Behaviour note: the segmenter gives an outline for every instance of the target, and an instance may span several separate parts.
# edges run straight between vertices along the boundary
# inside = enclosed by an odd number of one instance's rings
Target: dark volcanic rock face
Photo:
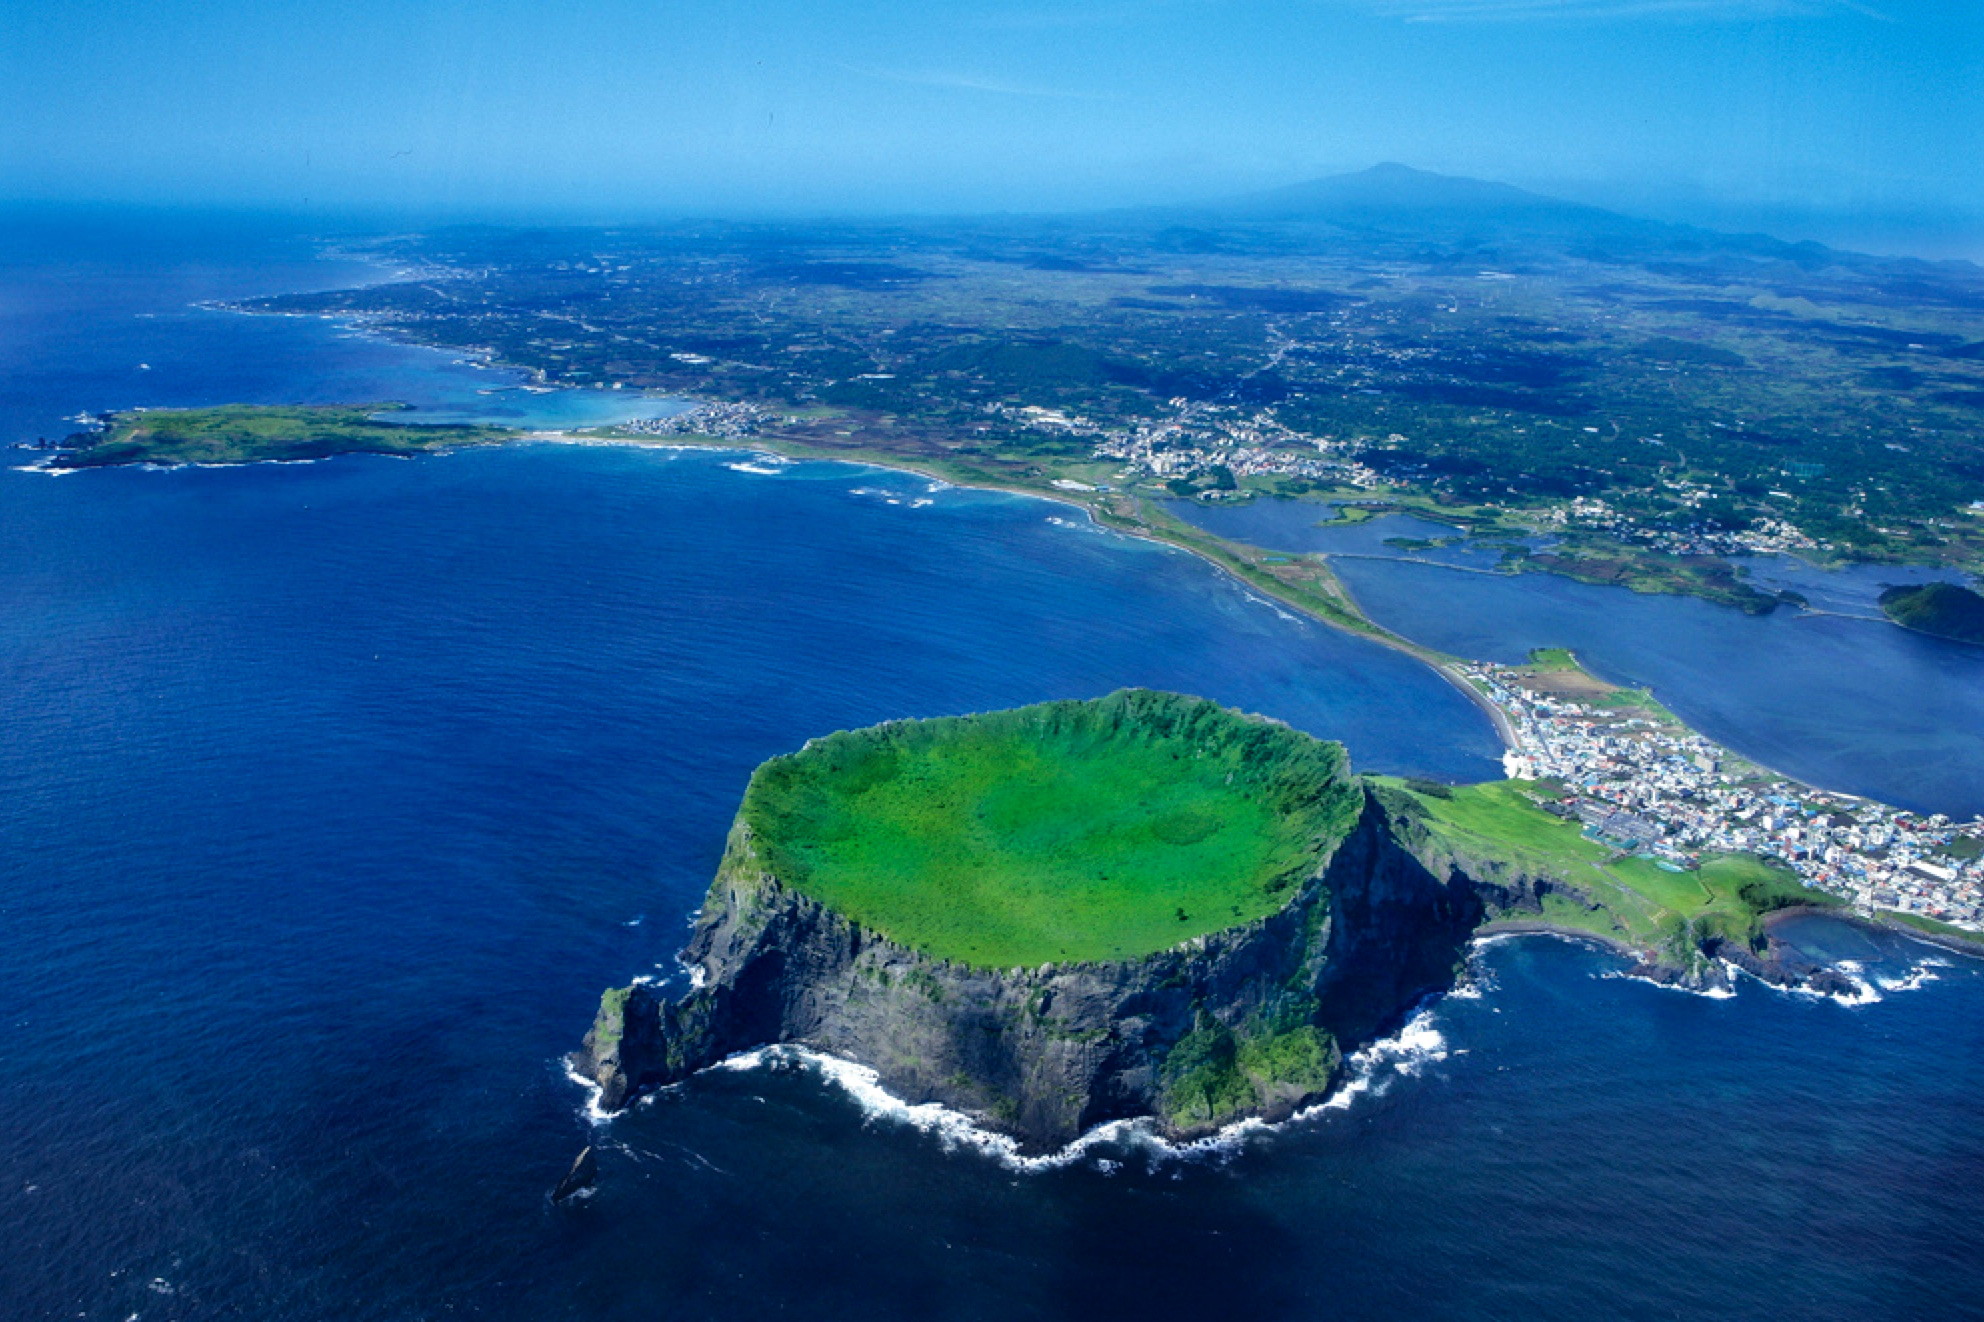
[[[1421,861],[1379,799],[1368,792],[1358,825],[1286,907],[1263,919],[1136,960],[991,970],[946,962],[888,941],[785,886],[762,868],[746,827],[736,829],[684,958],[700,972],[697,989],[672,1002],[645,983],[610,991],[574,1065],[602,1087],[601,1105],[610,1110],[738,1052],[773,1043],[795,1043],[873,1067],[888,1090],[912,1102],[941,1101],[1040,1150],[1056,1147],[1105,1121],[1147,1115],[1174,1137],[1204,1132],[1247,1114],[1282,1117],[1327,1091],[1345,1052],[1389,1030],[1425,995],[1450,986],[1483,908],[1471,881],[1443,860]]]

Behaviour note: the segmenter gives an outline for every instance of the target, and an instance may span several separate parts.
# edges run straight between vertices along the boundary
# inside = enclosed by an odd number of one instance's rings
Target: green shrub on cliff
[[[1162,1067],[1162,1106],[1167,1122],[1182,1128],[1221,1124],[1238,1116],[1260,1110],[1274,1093],[1320,1093],[1327,1089],[1337,1064],[1337,1053],[1328,1033],[1304,1022],[1279,1032],[1261,1025],[1257,1031],[1236,1032],[1202,1011],[1193,1030],[1174,1044]]]
[[[1090,702],[1057,702],[976,716],[900,722],[825,737],[759,768],[746,792],[743,815],[759,865],[786,884],[901,944],[970,964],[997,967],[1134,958],[1273,913],[1289,902],[1355,820],[1362,797],[1340,746],[1197,698],[1132,689]]]

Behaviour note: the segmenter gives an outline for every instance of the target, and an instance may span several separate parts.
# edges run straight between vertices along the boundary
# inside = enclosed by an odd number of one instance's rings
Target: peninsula
[[[259,406],[238,404],[195,409],[137,409],[102,415],[99,428],[73,434],[44,462],[48,468],[71,469],[137,464],[225,464],[316,459],[344,453],[411,454],[470,444],[483,444],[516,438],[516,431],[493,426],[408,424],[382,420],[377,415],[409,409],[403,402],[352,405]]]
[[[1328,1094],[1347,1054],[1398,1027],[1422,998],[1451,988],[1473,935],[1488,924],[1590,935],[1637,953],[1643,974],[1701,985],[1725,978],[1730,964],[1771,980],[1842,991],[1852,984],[1784,956],[1762,921],[1776,909],[1823,902],[1788,872],[1751,857],[1714,857],[1688,877],[1620,853],[1549,812],[1519,781],[1463,788],[1352,775],[1342,746],[1195,697],[1130,689],[1106,697],[833,733],[755,772],[684,957],[694,982],[678,997],[645,979],[607,992],[574,1065],[609,1111],[739,1052],[794,1042],[873,1068],[885,1088],[914,1102],[942,1102],[1036,1150],[1051,1149],[1104,1122],[1138,1117],[1173,1139],[1203,1134],[1246,1116],[1284,1117]]]
[[[1249,199],[1087,215],[671,224],[398,234],[371,249],[409,274],[389,283],[255,300],[249,310],[348,318],[372,332],[475,355],[550,387],[659,392],[703,405],[656,429],[931,469],[952,465],[977,483],[1096,494],[1095,505],[1182,498],[1221,503],[1282,496],[1417,514],[1503,549],[1506,567],[1770,610],[1780,599],[1739,572],[1750,554],[1787,551],[1818,563],[1919,563],[1966,575],[1984,567],[1984,473],[1973,444],[1984,399],[1984,274],[1969,264],[1907,261],[1661,224],[1390,164]]]
[[[1288,555],[1220,536],[1178,517],[1165,502],[1096,481],[1017,479],[956,456],[916,460],[915,469],[958,483],[1039,495],[1077,505],[1104,527],[1190,550],[1256,590],[1326,623],[1413,656],[1433,667],[1478,703],[1494,721],[1506,747],[1509,775],[1539,784],[1523,800],[1571,817],[1627,851],[1691,873],[1718,854],[1756,855],[1793,872],[1818,894],[1851,901],[1863,914],[1945,939],[1975,944],[1984,920],[1984,819],[1960,824],[1790,782],[1700,737],[1648,695],[1607,684],[1586,672],[1566,652],[1544,649],[1529,666],[1505,667],[1456,658],[1405,639],[1369,619],[1339,581],[1326,554]],[[190,410],[137,410],[103,416],[103,430],[74,435],[42,466],[70,468],[139,463],[233,463],[310,458],[350,451],[401,454],[514,440],[522,434],[505,427],[402,425],[376,416],[406,406],[229,406]],[[649,423],[540,437],[620,444],[732,444],[739,436],[786,456],[902,462],[883,452],[830,450],[768,439],[757,431],[764,412],[744,405],[702,405]],[[1902,626],[1971,642],[1984,637],[1984,598],[1951,582],[1885,592],[1882,608]],[[1369,517],[1369,505],[1343,506],[1345,516]]]

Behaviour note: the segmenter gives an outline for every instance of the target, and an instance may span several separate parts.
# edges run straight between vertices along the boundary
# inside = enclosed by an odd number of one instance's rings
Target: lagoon
[[[1569,647],[1593,673],[1616,683],[1648,687],[1691,726],[1753,760],[1814,785],[1961,819],[1984,812],[1984,648],[1916,634],[1883,621],[1872,601],[1887,583],[1921,581],[1933,575],[1921,569],[1861,565],[1829,572],[1780,557],[1756,557],[1750,572],[1769,587],[1792,587],[1809,597],[1815,610],[1785,607],[1759,617],[1697,599],[1643,594],[1542,573],[1490,574],[1496,556],[1458,545],[1430,555],[1406,555],[1384,545],[1384,537],[1437,537],[1439,525],[1397,514],[1350,526],[1316,526],[1328,511],[1309,502],[1263,500],[1224,508],[1177,501],[1178,513],[1211,530],[1275,550],[1329,552],[1336,572],[1372,620],[1416,642],[1472,659],[1516,663],[1537,647]]]

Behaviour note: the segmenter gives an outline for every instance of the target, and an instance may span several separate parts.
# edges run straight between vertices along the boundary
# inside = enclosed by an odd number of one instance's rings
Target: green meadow
[[[1546,895],[1540,920],[1687,960],[1701,939],[1714,934],[1748,942],[1757,935],[1763,914],[1787,906],[1835,904],[1835,898],[1802,886],[1794,874],[1749,855],[1713,855],[1692,871],[1674,871],[1584,836],[1578,824],[1545,812],[1521,781],[1496,781],[1425,793],[1418,783],[1372,776],[1386,794],[1407,796],[1409,810],[1438,842],[1463,859],[1494,862],[1576,887],[1591,903],[1558,891]]]
[[[1132,689],[1089,702],[1064,701],[975,716],[899,722],[827,736],[759,768],[747,790],[742,813],[762,865],[787,884],[900,944],[971,965],[1001,967],[1135,958],[1275,912],[1289,903],[1355,821],[1362,798],[1341,746],[1195,698]]]

